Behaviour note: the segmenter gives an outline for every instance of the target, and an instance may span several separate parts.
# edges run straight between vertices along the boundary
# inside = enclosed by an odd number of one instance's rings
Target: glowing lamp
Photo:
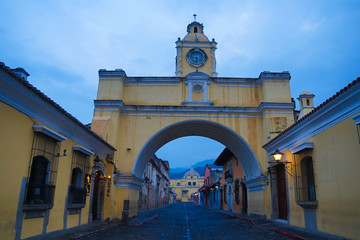
[[[281,153],[277,148],[274,153],[270,155],[274,155],[273,156],[276,161],[280,161],[282,157],[283,153]]]

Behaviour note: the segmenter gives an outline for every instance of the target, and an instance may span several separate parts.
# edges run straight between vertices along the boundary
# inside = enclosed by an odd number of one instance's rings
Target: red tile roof
[[[83,124],[77,119],[65,110],[58,104],[43,93],[27,81],[24,79],[20,77],[12,70],[2,62],[0,62],[0,69],[2,69],[16,80],[23,85],[42,99],[47,102],[68,118],[82,128],[88,132],[97,139],[111,149],[115,151],[117,150],[111,145],[94,132]]]
[[[264,147],[265,147],[275,140],[276,139],[277,139],[284,134],[289,131],[297,125],[299,124],[309,117],[317,112],[325,106],[329,104],[342,94],[347,91],[352,87],[358,83],[360,83],[360,77],[357,78],[357,79],[350,83],[345,87],[332,96],[322,103],[317,107],[307,114],[297,121],[292,125],[278,135],[263,146]]]

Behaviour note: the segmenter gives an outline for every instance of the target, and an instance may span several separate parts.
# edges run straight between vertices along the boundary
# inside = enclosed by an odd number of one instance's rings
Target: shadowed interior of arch
[[[167,143],[175,139],[187,136],[198,136],[210,138],[222,144],[231,150],[239,161],[243,168],[247,178],[247,180],[253,179],[261,175],[261,170],[257,158],[247,142],[237,133],[225,126],[214,122],[202,120],[189,120],[176,123],[164,128],[150,138],[142,148],[137,157],[133,167],[132,174],[133,174],[141,179],[146,165],[149,160],[150,160],[157,150]]]

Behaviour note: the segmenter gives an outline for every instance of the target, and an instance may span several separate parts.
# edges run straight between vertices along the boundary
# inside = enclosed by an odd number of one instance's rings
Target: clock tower
[[[176,76],[183,77],[192,72],[202,72],[207,74],[212,77],[217,77],[216,67],[216,63],[215,52],[217,44],[213,38],[211,42],[203,32],[204,25],[196,21],[196,16],[194,13],[194,21],[187,26],[187,34],[182,40],[180,36],[176,42],[177,55],[176,58]]]

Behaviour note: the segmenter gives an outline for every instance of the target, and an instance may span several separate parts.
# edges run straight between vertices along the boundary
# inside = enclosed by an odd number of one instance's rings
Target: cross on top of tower
[[[195,14],[192,16],[194,17],[194,21],[196,21],[196,19],[197,15]]]

